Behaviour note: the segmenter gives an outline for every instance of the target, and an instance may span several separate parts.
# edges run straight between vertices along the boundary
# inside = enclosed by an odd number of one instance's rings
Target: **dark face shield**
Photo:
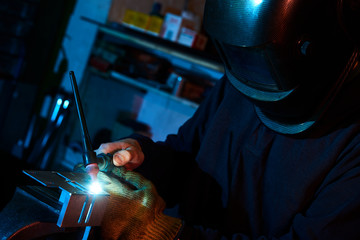
[[[226,0],[206,0],[204,20],[205,28],[209,34],[214,40],[226,66],[226,73],[233,85],[240,91],[252,99],[260,101],[278,101],[283,99],[289,95],[298,85],[301,80],[293,70],[300,60],[293,49],[289,44],[289,39],[296,39],[293,30],[297,23],[294,19],[291,7],[295,6],[294,1],[269,0],[247,0],[242,1]]]
[[[297,85],[296,81],[292,82],[285,80],[289,77],[284,75],[285,71],[281,71],[281,69],[287,66],[283,66],[282,61],[277,60],[279,53],[276,53],[276,49],[269,44],[265,44],[258,47],[240,47],[224,43],[217,42],[217,47],[224,60],[228,77],[233,84],[247,96],[256,100],[265,101],[277,101],[283,99],[295,89]]]
[[[329,106],[344,82],[355,63],[354,48],[339,23],[339,0],[304,0],[300,1],[290,0],[207,0],[204,13],[204,27],[216,44],[225,64],[226,76],[234,87],[249,98],[253,102],[259,117],[264,124],[277,132],[293,134],[307,130],[320,118]]]

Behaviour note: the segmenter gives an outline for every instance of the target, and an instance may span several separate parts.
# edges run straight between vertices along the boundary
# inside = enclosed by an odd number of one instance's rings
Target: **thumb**
[[[130,162],[131,161],[133,157],[131,153],[129,148],[125,149],[118,151],[113,154],[113,162],[115,166],[123,166]]]
[[[123,166],[128,170],[132,170],[138,167],[142,164],[144,160],[144,156],[143,152],[134,147],[128,147],[128,148],[116,152],[113,156],[113,162],[115,166]]]
[[[128,170],[132,170],[138,167],[143,163],[144,159],[144,155],[141,148],[140,144],[134,139],[126,138],[128,139],[123,139],[115,142],[105,143],[101,144],[99,149],[95,150],[96,154],[105,153],[109,153],[113,154],[113,164],[116,166],[124,166]]]

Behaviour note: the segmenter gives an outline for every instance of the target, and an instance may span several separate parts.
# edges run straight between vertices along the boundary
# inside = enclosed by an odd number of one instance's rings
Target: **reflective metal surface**
[[[280,38],[285,32],[293,27],[292,19],[293,15],[291,13],[296,12],[295,2],[299,2],[300,1],[286,0],[249,0],[245,1],[223,0],[207,0],[205,8],[204,23],[206,29],[210,34],[213,37],[220,40],[226,40],[226,43],[239,46],[256,46]]]
[[[93,226],[100,226],[107,204],[110,195],[106,192],[102,190],[95,194],[91,192],[90,187],[92,182],[90,177],[87,173],[69,172],[41,171],[24,171],[24,173],[37,181],[47,187],[60,189],[61,193],[59,198],[59,202],[62,206],[59,215],[57,223],[58,227],[70,227]]]

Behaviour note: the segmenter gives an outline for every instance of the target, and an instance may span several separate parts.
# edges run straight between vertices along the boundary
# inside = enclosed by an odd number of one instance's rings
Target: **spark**
[[[90,193],[94,194],[98,194],[103,191],[101,184],[97,181],[94,181],[90,184],[89,189]]]

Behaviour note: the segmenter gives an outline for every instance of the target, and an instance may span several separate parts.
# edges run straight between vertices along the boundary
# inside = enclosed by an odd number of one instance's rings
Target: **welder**
[[[169,135],[164,142],[154,142],[149,138],[135,134],[126,139],[101,145],[96,153],[114,153],[114,164],[125,168],[114,168],[113,173],[133,183],[138,189],[132,190],[101,173],[100,177],[111,183],[104,187],[111,193],[111,200],[104,221],[102,233],[105,239],[306,239],[360,239],[360,83],[359,46],[360,0],[207,0],[205,6],[204,25],[222,57],[226,71],[224,76],[213,89],[210,96],[202,103],[194,115],[181,127],[176,135]]]

